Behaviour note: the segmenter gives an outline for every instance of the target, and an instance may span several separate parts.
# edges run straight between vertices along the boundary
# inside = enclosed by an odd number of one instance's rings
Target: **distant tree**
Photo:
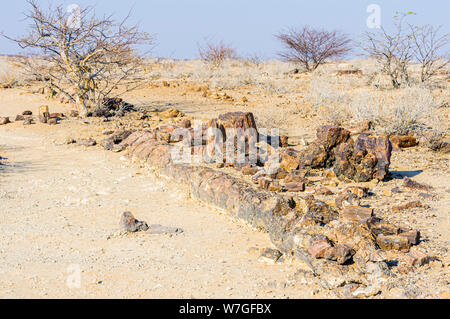
[[[198,49],[200,58],[204,61],[210,64],[214,67],[219,67],[224,61],[228,59],[232,59],[237,57],[236,51],[230,44],[226,44],[222,41],[217,42],[217,43],[210,40],[205,40],[205,43],[202,45],[198,44]]]
[[[22,62],[23,66],[38,78],[46,82],[49,87],[66,95],[70,100],[83,106],[87,112],[89,106],[100,106],[107,97],[121,84],[129,84],[132,79],[142,67],[143,58],[138,54],[136,46],[142,44],[147,45],[152,43],[152,38],[146,33],[139,31],[138,26],[127,26],[128,15],[124,20],[117,22],[110,16],[96,17],[91,6],[82,8],[75,6],[69,11],[60,5],[44,10],[34,0],[27,0],[31,8],[25,18],[31,22],[28,34],[18,39],[6,37],[16,42],[22,49],[35,49],[39,55],[35,58],[23,57]],[[133,84],[126,89],[133,89]]]
[[[350,44],[351,40],[344,34],[339,31],[330,31],[319,29],[315,29],[309,26],[305,26],[299,29],[291,28],[274,36],[283,43],[285,50],[278,54],[286,61],[300,64],[308,71],[314,70],[320,65],[324,63],[329,59],[343,57],[351,51]]]

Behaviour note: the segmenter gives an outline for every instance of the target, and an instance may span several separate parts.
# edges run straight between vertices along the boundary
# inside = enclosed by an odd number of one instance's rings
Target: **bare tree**
[[[34,50],[38,55],[34,57],[23,56],[21,60],[23,66],[40,80],[44,80],[49,87],[64,94],[70,100],[83,106],[87,113],[89,107],[100,106],[107,97],[111,97],[113,91],[117,89],[119,84],[125,85],[125,91],[135,88],[136,83],[133,79],[142,67],[142,58],[137,51],[136,45],[148,45],[152,43],[152,39],[147,33],[141,32],[137,26],[126,26],[129,15],[122,21],[116,22],[111,15],[97,18],[92,7],[76,8],[71,12],[66,10],[60,5],[44,10],[40,7],[35,0],[27,0],[31,8],[25,18],[31,22],[28,34],[18,39],[8,38],[18,43],[21,48]],[[121,92],[114,92],[117,97]]]
[[[198,45],[198,49],[200,58],[214,67],[219,67],[224,61],[228,59],[232,59],[237,57],[236,51],[231,45],[225,44],[222,40],[216,43],[210,40],[205,40],[204,45]]]
[[[303,65],[307,71],[315,70],[318,66],[326,62],[327,59],[343,57],[351,51],[349,44],[351,40],[344,34],[336,30],[330,31],[315,29],[309,26],[305,26],[298,30],[292,28],[280,33],[275,36],[282,42],[285,47],[285,51],[278,54],[285,60]]]
[[[405,28],[404,20],[410,15],[416,13],[408,12],[394,15],[394,30],[391,34],[385,28],[381,27],[379,32],[367,32],[364,37],[362,48],[369,56],[375,58],[381,67],[381,71],[389,76],[394,88],[398,88],[404,84],[408,85],[411,83],[410,66],[412,62],[418,62],[421,67],[421,82],[425,82],[448,64],[448,57],[443,57],[439,55],[439,51],[448,43],[448,35],[440,36],[438,33],[439,29],[428,25],[419,27],[408,24],[409,28]]]
[[[409,25],[411,31],[411,35],[414,46],[413,48],[413,52],[415,59],[420,65],[420,81],[425,82],[435,75],[438,71],[444,68],[448,65],[450,56],[448,49],[445,54],[440,54],[441,49],[445,48],[449,43],[449,34],[439,35],[440,27],[436,28],[430,25],[427,25],[420,27]]]

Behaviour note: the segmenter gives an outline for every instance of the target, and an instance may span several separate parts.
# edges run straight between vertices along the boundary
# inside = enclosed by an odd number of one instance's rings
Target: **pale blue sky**
[[[241,56],[256,54],[264,58],[274,58],[280,49],[280,45],[272,35],[287,27],[307,24],[328,29],[339,29],[347,33],[355,40],[365,31],[369,30],[365,23],[369,14],[366,10],[369,4],[378,4],[381,9],[381,20],[383,25],[389,27],[391,19],[396,11],[413,11],[418,14],[410,21],[419,24],[443,25],[443,32],[450,33],[449,18],[450,0],[341,0],[311,0],[223,0],[219,1],[213,0],[78,0],[63,1],[52,0],[53,3],[93,5],[99,14],[114,13],[119,17],[124,17],[133,6],[133,15],[132,22],[139,22],[143,30],[156,35],[157,45],[152,52],[154,56],[178,58],[194,58],[198,56],[197,43],[208,37],[232,44]],[[23,21],[23,12],[28,8],[25,0],[2,1],[2,9],[0,13],[0,30],[13,37],[24,33],[27,23]],[[0,53],[11,54],[19,52],[17,45],[0,37]],[[47,6],[48,0],[37,1]]]

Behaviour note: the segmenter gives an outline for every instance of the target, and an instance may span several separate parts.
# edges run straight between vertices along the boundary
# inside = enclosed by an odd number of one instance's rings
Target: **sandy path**
[[[257,232],[221,213],[186,198],[185,194],[149,175],[146,170],[132,166],[119,155],[96,149],[83,149],[77,146],[51,144],[43,137],[22,129],[11,129],[3,127],[0,131],[0,155],[8,159],[0,169],[0,297],[106,297],[161,298],[196,297],[229,298],[279,297],[311,297],[310,289],[300,288],[289,280],[297,269],[292,265],[267,265],[257,262],[257,257],[248,253],[247,249],[252,246],[271,247],[267,234]],[[175,236],[138,233],[122,236],[111,236],[118,228],[119,216],[125,210],[131,210],[137,218],[153,223],[181,227],[186,232]],[[67,279],[76,286],[79,277],[80,288],[67,285]]]

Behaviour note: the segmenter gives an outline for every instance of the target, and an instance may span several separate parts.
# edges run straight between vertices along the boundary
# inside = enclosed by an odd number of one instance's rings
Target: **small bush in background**
[[[198,45],[199,55],[201,59],[209,64],[214,67],[219,67],[225,60],[229,59],[233,59],[237,58],[236,50],[230,45],[226,44],[222,41],[216,43],[210,40],[205,40],[205,43],[202,45]]]

